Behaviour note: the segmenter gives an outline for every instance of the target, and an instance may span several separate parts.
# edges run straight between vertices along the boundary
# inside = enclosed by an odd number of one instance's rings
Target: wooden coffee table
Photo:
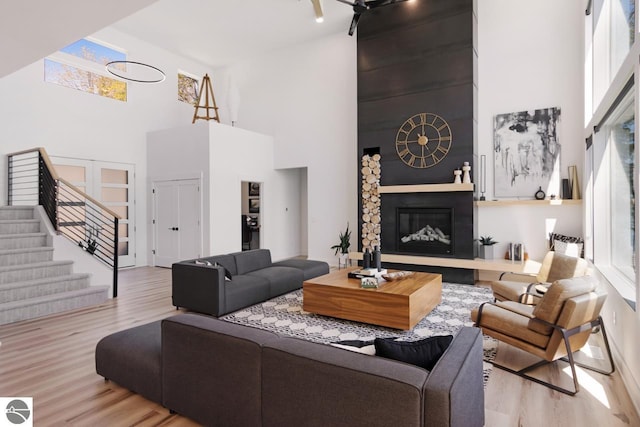
[[[303,282],[303,309],[308,312],[349,320],[406,330],[411,329],[437,305],[441,302],[442,286],[442,276],[439,274],[416,272],[412,275],[399,280],[384,282],[376,289],[360,288],[360,279],[348,279],[348,272],[358,268],[352,268],[335,271]]]

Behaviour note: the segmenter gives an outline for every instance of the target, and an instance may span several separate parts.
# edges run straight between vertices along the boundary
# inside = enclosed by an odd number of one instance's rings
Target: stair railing
[[[69,182],[58,176],[44,148],[40,147],[7,155],[8,161],[8,206],[41,204],[56,232],[76,243],[88,253],[113,269],[113,298],[117,297],[118,285],[118,233],[120,216]]]

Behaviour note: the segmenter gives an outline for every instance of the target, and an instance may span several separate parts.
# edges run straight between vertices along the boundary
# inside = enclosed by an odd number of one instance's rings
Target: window
[[[608,0],[611,2],[610,17],[611,24],[610,25],[610,76],[614,76],[625,59],[635,39],[635,0]]]
[[[112,78],[104,68],[105,63],[126,60],[126,54],[117,50],[87,39],[82,39],[64,48],[44,60],[44,81],[122,101],[127,101],[127,84],[122,81]],[[122,70],[123,64],[117,64]]]
[[[610,255],[611,265],[631,281],[635,281],[635,228],[635,195],[634,184],[635,178],[634,169],[635,143],[634,145],[635,121],[633,99],[626,104],[621,106],[608,124],[609,171],[610,203],[609,207],[610,225]]]
[[[186,74],[178,71],[178,100],[184,102],[188,103],[195,106],[197,102],[198,98],[199,88],[199,83],[197,79]]]

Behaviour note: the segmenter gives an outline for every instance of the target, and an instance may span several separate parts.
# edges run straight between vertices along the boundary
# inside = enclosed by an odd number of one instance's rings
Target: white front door
[[[201,214],[202,204],[200,189],[200,181],[196,179],[154,181],[152,185],[153,209],[153,234],[154,238],[153,257],[153,265],[163,267],[170,267],[174,263],[182,260],[200,257],[202,252]]]

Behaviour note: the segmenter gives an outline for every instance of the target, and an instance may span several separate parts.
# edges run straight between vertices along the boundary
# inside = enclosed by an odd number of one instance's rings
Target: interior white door
[[[170,267],[174,263],[182,260],[200,257],[202,252],[201,209],[202,204],[200,190],[200,182],[196,179],[182,180],[154,181],[152,190],[154,211],[153,224],[154,245],[153,252],[153,262],[155,266]]]

